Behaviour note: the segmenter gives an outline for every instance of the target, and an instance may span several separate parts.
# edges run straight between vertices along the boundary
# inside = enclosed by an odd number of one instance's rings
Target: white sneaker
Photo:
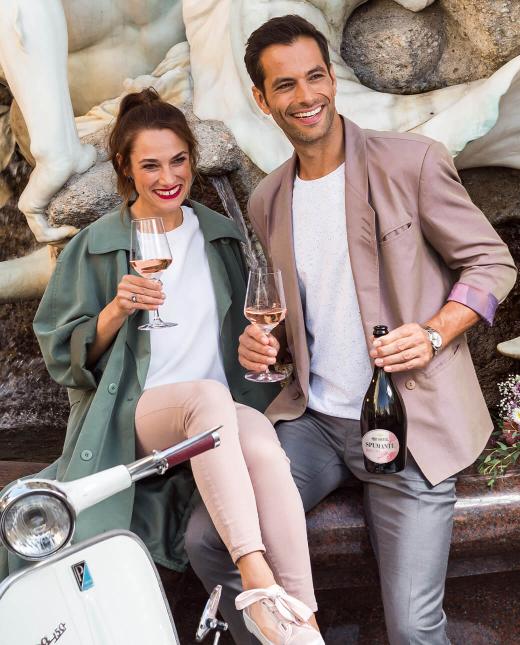
[[[314,612],[303,603],[285,592],[283,588],[275,584],[265,589],[255,589],[246,591],[237,596],[235,603],[237,609],[242,610],[245,623],[248,630],[264,645],[326,645],[320,633],[307,622]],[[262,612],[262,631],[251,615],[251,605],[258,603],[255,613]]]

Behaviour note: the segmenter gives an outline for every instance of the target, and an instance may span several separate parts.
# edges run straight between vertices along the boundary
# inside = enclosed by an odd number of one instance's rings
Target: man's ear
[[[264,114],[268,115],[272,114],[265,99],[264,95],[257,87],[253,85],[252,87],[252,91],[255,101]]]

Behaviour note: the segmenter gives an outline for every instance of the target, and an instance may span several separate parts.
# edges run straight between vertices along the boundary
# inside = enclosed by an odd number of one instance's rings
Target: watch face
[[[430,332],[430,335],[431,341],[435,348],[439,349],[442,345],[442,339],[439,333],[437,332]]]

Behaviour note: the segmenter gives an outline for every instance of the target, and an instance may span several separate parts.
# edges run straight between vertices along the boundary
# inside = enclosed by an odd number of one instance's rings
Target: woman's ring
[[[131,299],[132,303],[136,304],[138,302],[137,297],[134,293],[131,297]]]

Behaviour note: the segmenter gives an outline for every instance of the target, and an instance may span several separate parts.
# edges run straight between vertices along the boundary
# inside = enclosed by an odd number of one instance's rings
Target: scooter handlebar
[[[221,428],[221,425],[218,428],[210,430],[195,437],[196,441],[188,445],[182,445],[186,443],[184,442],[177,447],[173,447],[163,452],[169,452],[171,449],[176,451],[162,458],[166,460],[169,469],[202,453],[217,447],[220,445],[220,436],[217,430]]]
[[[155,451],[149,456],[135,462],[127,466],[133,482],[152,475],[163,474],[170,468],[220,445],[220,437],[218,430],[223,426],[219,425],[209,430],[194,436],[164,450],[160,451]]]

